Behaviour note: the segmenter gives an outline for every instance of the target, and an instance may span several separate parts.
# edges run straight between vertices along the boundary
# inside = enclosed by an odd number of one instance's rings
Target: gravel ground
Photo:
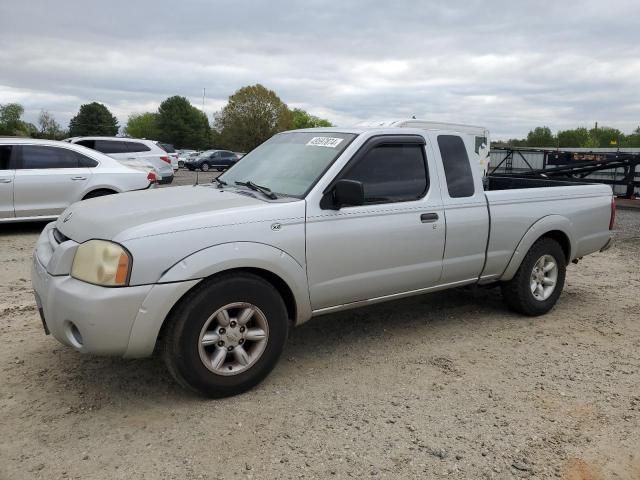
[[[640,211],[618,211],[619,241],[609,252],[594,255],[569,268],[566,288],[556,309],[544,317],[532,319],[514,315],[504,308],[498,290],[458,290],[418,297],[319,318],[293,331],[281,362],[261,386],[242,396],[217,401],[198,399],[175,385],[158,359],[132,361],[82,356],[43,334],[29,283],[30,254],[42,225],[0,226],[0,479],[109,479],[434,478],[447,477],[459,479],[563,478],[569,480],[640,479],[640,273]],[[175,183],[193,181],[183,172]]]

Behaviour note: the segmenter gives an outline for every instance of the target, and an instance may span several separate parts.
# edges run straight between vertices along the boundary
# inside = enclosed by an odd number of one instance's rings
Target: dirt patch
[[[610,251],[588,257],[568,270],[566,288],[556,309],[542,318],[516,316],[503,306],[499,290],[459,290],[418,297],[316,319],[293,331],[281,362],[261,386],[241,396],[217,401],[201,400],[175,385],[157,358],[135,361],[80,355],[44,335],[29,285],[31,252],[42,225],[3,226],[0,237],[0,479],[114,479],[411,478],[502,479],[525,478],[592,480],[640,478],[640,272],[640,212],[618,211],[619,241]]]

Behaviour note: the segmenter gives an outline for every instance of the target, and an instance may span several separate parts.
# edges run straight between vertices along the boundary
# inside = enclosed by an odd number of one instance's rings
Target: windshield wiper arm
[[[219,178],[217,177],[212,180],[216,182],[218,182],[217,183],[219,187],[223,186],[227,186],[227,183]]]
[[[258,185],[251,181],[242,182],[240,181],[235,181],[235,185],[245,186],[251,189],[251,190],[258,191],[263,194],[269,198],[274,200],[278,198],[276,194],[272,192],[269,188]]]

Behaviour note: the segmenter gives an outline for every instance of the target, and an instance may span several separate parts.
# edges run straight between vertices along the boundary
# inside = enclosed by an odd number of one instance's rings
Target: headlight
[[[101,240],[90,240],[80,245],[76,251],[71,271],[71,276],[79,280],[98,285],[105,286],[125,286],[128,284],[132,261],[128,252],[121,246],[112,242]]]

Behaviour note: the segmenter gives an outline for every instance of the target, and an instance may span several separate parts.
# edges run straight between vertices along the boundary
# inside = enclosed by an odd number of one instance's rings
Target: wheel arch
[[[112,186],[93,186],[84,192],[82,196],[82,200],[84,200],[91,195],[100,192],[105,192],[105,195],[121,193],[122,191]]]
[[[543,237],[551,238],[557,241],[560,245],[565,255],[566,265],[573,259],[575,246],[571,240],[574,236],[571,222],[565,217],[558,215],[549,215],[539,220],[530,227],[521,239],[514,252],[505,270],[500,278],[501,281],[511,280],[517,271],[526,255],[533,244]]]
[[[292,324],[297,325],[311,319],[311,308],[307,287],[306,270],[288,254],[270,245],[248,242],[239,242],[213,246],[192,254],[178,262],[164,273],[145,300],[131,331],[126,357],[143,357],[151,354],[166,324],[167,319],[184,298],[204,281],[225,274],[236,272],[245,272],[253,274],[269,282],[279,292],[283,299]]]

